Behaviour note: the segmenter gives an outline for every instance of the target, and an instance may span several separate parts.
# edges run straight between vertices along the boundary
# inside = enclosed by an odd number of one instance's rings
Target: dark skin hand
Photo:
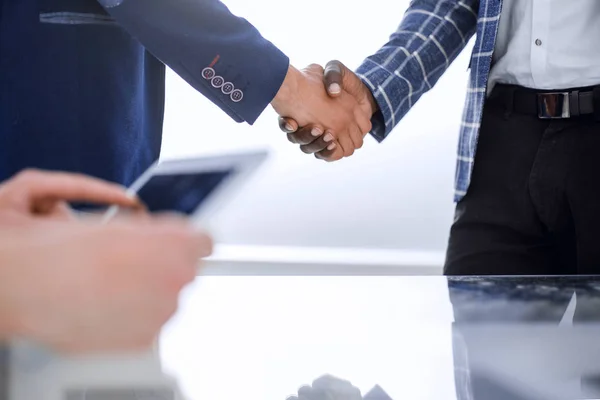
[[[297,122],[291,118],[279,117],[279,128],[286,133],[289,141],[300,145],[300,149],[306,154],[314,154],[316,158],[328,161],[337,161],[344,157],[344,153],[339,143],[330,132],[324,131],[322,127],[317,125],[310,125],[299,127]],[[355,74],[339,61],[329,61],[324,70],[323,80],[329,96],[333,98],[353,97],[360,104],[360,112],[371,118],[379,108],[370,90]],[[353,141],[356,145],[356,149],[362,147],[363,139],[367,132],[354,134],[362,137],[353,137]]]

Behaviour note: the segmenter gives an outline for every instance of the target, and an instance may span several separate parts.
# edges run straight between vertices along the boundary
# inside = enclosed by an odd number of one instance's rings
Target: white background
[[[268,108],[253,127],[237,124],[173,73],[169,74],[162,158],[186,157],[199,154],[259,147],[271,148],[273,156],[268,164],[235,200],[221,212],[215,232],[218,241],[231,244],[377,248],[444,251],[453,212],[452,192],[458,132],[466,85],[468,56],[464,51],[431,93],[426,94],[382,145],[370,138],[355,156],[337,163],[328,164],[301,153],[278,129],[275,112]],[[324,64],[331,59],[338,58],[352,68],[383,45],[399,23],[408,5],[408,0],[376,0],[351,2],[342,0],[225,0],[233,12],[246,18],[288,55],[295,66],[302,67],[314,62]]]

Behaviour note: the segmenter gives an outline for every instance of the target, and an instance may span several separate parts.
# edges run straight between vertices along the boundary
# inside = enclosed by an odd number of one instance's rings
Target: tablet
[[[257,151],[215,156],[207,156],[189,159],[158,161],[149,168],[127,189],[129,193],[137,195],[151,213],[174,212],[186,215],[195,223],[202,223],[209,219],[219,207],[230,201],[252,174],[264,161],[267,157],[267,151]],[[119,212],[118,206],[113,206],[106,213],[104,217],[105,223]]]

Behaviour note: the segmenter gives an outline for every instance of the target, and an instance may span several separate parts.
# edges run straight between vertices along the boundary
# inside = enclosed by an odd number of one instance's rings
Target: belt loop
[[[592,103],[593,107],[593,113],[596,121],[600,121],[600,87],[596,86],[597,87],[594,87],[592,91],[593,93],[593,99]]]
[[[514,99],[516,90],[516,86],[511,86],[507,87],[504,93],[504,98],[505,96],[504,103],[505,107],[504,118],[506,120],[508,120],[514,111]]]
[[[569,95],[569,106],[570,116],[572,117],[576,117],[580,115],[579,97],[579,93],[581,93],[577,90],[573,90]]]

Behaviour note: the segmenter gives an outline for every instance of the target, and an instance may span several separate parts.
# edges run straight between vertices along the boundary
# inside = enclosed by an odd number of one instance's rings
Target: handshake
[[[279,122],[280,128],[287,133],[289,142],[299,144],[302,151],[327,161],[335,161],[352,155],[355,150],[362,147],[364,138],[371,130],[371,118],[377,111],[377,104],[371,92],[357,76],[339,61],[330,61],[324,69],[319,65],[313,64],[302,70],[298,70],[290,65],[285,80],[271,104],[280,117]]]
[[[286,400],[393,400],[378,384],[363,396],[360,390],[347,380],[341,379],[331,375],[324,375],[313,381],[312,385],[307,385],[303,386],[298,390],[297,395],[290,396]]]

